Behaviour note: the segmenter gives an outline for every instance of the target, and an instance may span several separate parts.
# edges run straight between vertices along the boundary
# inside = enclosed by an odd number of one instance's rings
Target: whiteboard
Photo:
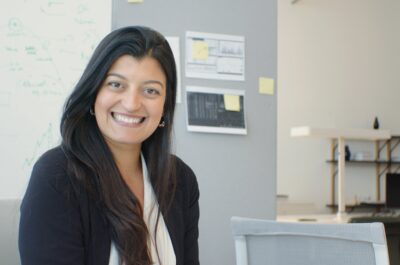
[[[30,176],[33,165],[40,155],[50,148],[60,143],[59,126],[62,108],[66,99],[80,76],[99,40],[111,30],[111,0],[15,0],[3,2],[0,6],[0,75],[1,79],[0,92],[0,148],[0,164],[1,168],[0,179],[0,198],[18,198],[23,196]]]

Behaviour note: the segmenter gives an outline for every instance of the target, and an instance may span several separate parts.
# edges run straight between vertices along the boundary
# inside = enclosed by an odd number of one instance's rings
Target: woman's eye
[[[145,88],[145,93],[151,95],[159,95],[160,93],[157,89],[151,88]]]
[[[118,89],[122,87],[121,83],[115,81],[111,81],[107,83],[108,86],[114,89]]]

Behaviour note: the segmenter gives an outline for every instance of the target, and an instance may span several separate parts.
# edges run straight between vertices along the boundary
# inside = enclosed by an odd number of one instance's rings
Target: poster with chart
[[[72,90],[100,39],[111,31],[111,0],[76,0],[72,1],[64,0],[13,0],[3,4],[0,10],[0,74],[2,78],[2,84],[0,88],[0,112],[2,113],[0,123],[0,163],[2,171],[0,178],[0,198],[17,198],[23,195],[34,163],[43,152],[60,143],[59,125],[62,108],[66,98]]]
[[[243,36],[238,36],[218,34],[195,32],[188,31],[186,34],[186,77],[227,80],[244,81],[245,79],[245,40]]]
[[[218,88],[203,87],[187,86],[186,91],[187,127],[188,131],[212,133],[241,134],[247,134],[247,131],[245,119],[245,107],[244,103],[245,91],[232,89]]]

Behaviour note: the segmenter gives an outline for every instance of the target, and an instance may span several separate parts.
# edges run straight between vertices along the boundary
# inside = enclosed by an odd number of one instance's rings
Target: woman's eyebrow
[[[147,80],[142,83],[143,84],[151,84],[155,83],[161,85],[159,86],[164,87],[163,83],[161,81],[155,80]]]
[[[147,80],[141,83],[144,85],[149,84],[158,84],[162,87],[164,87],[164,85],[161,81],[157,80]],[[108,74],[107,73],[107,77],[111,76],[115,76],[124,80],[129,80],[126,77],[117,73],[112,73],[112,72]]]
[[[111,73],[107,74],[107,77],[111,76],[115,76],[120,78],[124,80],[127,80],[127,78],[122,75],[121,75],[117,73]]]

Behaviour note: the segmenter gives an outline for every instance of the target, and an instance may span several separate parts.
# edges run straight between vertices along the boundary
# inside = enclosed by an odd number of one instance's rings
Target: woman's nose
[[[123,96],[122,101],[123,106],[125,107],[127,111],[132,112],[137,110],[140,109],[142,102],[141,94],[139,93],[139,89],[133,87],[133,88],[128,89],[122,96]]]

